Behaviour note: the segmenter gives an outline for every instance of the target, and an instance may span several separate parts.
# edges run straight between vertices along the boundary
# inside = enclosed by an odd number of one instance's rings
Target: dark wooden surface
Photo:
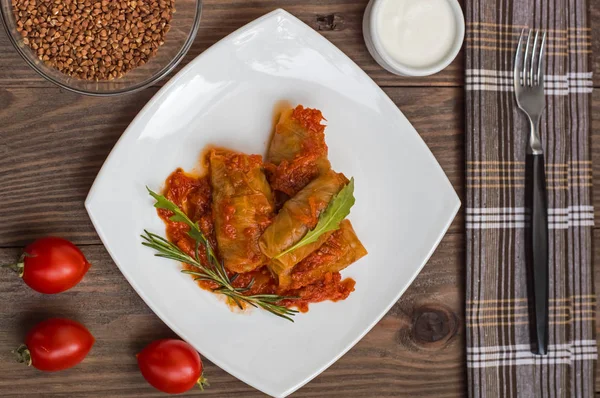
[[[154,339],[173,336],[172,332],[150,311],[122,276],[101,244],[85,212],[83,201],[107,154],[131,120],[156,91],[157,87],[129,96],[102,99],[79,96],[59,89],[41,79],[19,58],[4,34],[0,34],[0,263],[12,262],[19,253],[19,247],[37,237],[49,234],[64,236],[80,245],[94,266],[81,284],[68,292],[52,296],[35,294],[9,272],[0,273],[0,396],[128,396],[162,396],[147,385],[138,372],[134,355],[143,346]],[[292,396],[297,397],[460,397],[466,394],[464,346],[464,216],[461,212],[422,273],[382,321],[360,342],[334,365]],[[462,198],[464,188],[463,59],[462,55],[446,70],[430,78],[400,78],[385,72],[370,58],[362,40],[361,21],[367,0],[306,0],[286,1],[210,0],[205,2],[202,27],[184,64],[218,40],[247,22],[275,8],[283,7],[316,29],[345,52],[379,83],[417,129],[438,160]],[[19,344],[30,325],[50,316],[67,316],[84,322],[98,339],[92,353],[80,366],[60,373],[46,374],[14,364],[10,351]],[[206,371],[212,385],[202,396],[233,396],[258,397],[264,395],[207,362]],[[593,95],[593,144],[595,177],[600,174],[600,96],[598,92]],[[600,26],[594,25],[593,43],[595,54],[600,54]],[[591,14],[595,21],[600,20],[600,0],[592,0]],[[600,231],[595,231],[595,258],[600,260]],[[600,73],[600,57],[594,56],[594,70]],[[595,208],[600,208],[600,195],[594,195]],[[336,21],[334,27],[326,21],[332,18]],[[595,84],[600,86],[597,72]]]

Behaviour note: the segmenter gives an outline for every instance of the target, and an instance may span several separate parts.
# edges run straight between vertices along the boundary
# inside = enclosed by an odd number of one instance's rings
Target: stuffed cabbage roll
[[[270,184],[274,191],[282,192],[289,197],[293,196],[319,175],[331,168],[327,157],[328,148],[325,142],[324,133],[325,126],[321,124],[323,117],[321,112],[315,109],[305,108],[300,104],[294,109],[290,109],[282,113],[276,127],[269,147],[266,167]]]
[[[291,281],[288,287],[290,289],[297,289],[310,284],[322,278],[328,273],[338,272],[355,262],[367,254],[366,250],[356,235],[350,221],[346,219],[341,222],[338,230],[334,231],[327,241],[294,267],[290,274]]]
[[[252,271],[268,262],[259,247],[258,240],[271,221],[274,212],[272,192],[262,169],[262,158],[258,155],[247,155],[225,150],[212,150],[209,154],[210,176],[213,195],[212,200],[212,208],[215,221],[215,231],[219,252],[226,268],[231,271],[239,273]]]
[[[271,224],[264,232],[260,239],[259,244],[261,250],[270,259],[269,268],[279,277],[280,283],[285,284],[292,267],[303,259],[325,242],[331,233],[322,235],[317,241],[282,255],[283,252],[301,240],[307,232],[316,226],[320,214],[326,208],[330,201],[348,182],[347,178],[342,174],[329,170],[311,182],[293,197],[286,202]]]

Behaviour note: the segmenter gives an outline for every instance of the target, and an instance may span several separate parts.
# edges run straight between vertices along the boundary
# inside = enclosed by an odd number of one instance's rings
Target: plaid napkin
[[[586,0],[466,0],[467,22],[466,49],[466,92],[467,268],[466,301],[468,387],[470,397],[593,397],[597,351],[595,331],[595,298],[593,286],[592,245],[593,210],[591,193],[590,110],[592,85],[591,60],[591,33]],[[524,186],[526,147],[529,128],[524,114],[517,108],[512,87],[512,66],[517,41],[522,29],[530,27],[547,29],[546,111],[541,123],[548,186],[549,232],[550,302],[549,355],[543,356],[531,354],[526,278]]]

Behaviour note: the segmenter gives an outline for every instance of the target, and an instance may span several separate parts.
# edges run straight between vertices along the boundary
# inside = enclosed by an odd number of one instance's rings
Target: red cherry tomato
[[[47,237],[36,240],[26,247],[22,258],[18,264],[8,266],[19,272],[26,284],[40,293],[53,294],[68,290],[80,282],[90,267],[84,255],[76,246],[67,240],[56,237]]]
[[[57,371],[70,368],[80,363],[90,351],[94,343],[95,339],[85,327],[79,323],[68,319],[53,318],[39,323],[29,331],[25,339],[25,344],[16,350],[20,362],[24,362],[42,371]]]
[[[209,385],[202,375],[203,367],[201,359],[195,349],[185,342],[177,339],[165,339],[155,341],[144,348],[137,356],[138,365],[143,376],[152,386],[161,391],[172,394],[182,393],[189,390],[197,384],[202,390],[204,385]]]

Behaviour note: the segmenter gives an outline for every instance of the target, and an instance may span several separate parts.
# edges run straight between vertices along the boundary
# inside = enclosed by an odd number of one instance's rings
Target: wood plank
[[[56,295],[46,296],[34,292],[9,270],[0,270],[0,350],[0,397],[16,392],[21,396],[34,396],[43,391],[45,397],[72,396],[82,397],[103,396],[133,397],[138,396],[163,396],[146,384],[137,369],[135,354],[151,341],[175,335],[151,312],[125,280],[102,246],[92,245],[82,249],[93,266],[82,282],[70,291]],[[464,397],[465,380],[463,344],[464,336],[463,296],[464,286],[464,234],[452,234],[446,236],[420,275],[386,317],[348,353],[330,368],[298,392],[294,397],[433,397]],[[55,316],[69,317],[84,323],[96,338],[97,342],[86,360],[76,368],[56,373],[44,373],[14,362],[11,351],[21,343],[28,329],[41,320]],[[263,395],[206,361],[206,374],[212,385],[203,395],[195,390],[187,395],[209,396],[232,396],[257,397]],[[19,254],[18,249],[0,249],[0,264],[11,263]],[[431,369],[435,369],[435,381],[432,377]]]
[[[79,244],[100,244],[82,204],[96,175],[112,147],[130,122],[157,89],[150,89],[133,95],[109,98],[84,97],[50,87],[46,89],[20,88],[0,89],[0,126],[4,126],[0,135],[0,218],[0,247],[18,246],[44,235],[53,234],[65,237]],[[420,133],[448,175],[456,190],[462,196],[463,174],[462,146],[464,141],[462,115],[463,93],[461,88],[433,88],[426,90],[415,88],[390,88],[386,92],[398,105]],[[452,225],[451,232],[463,231],[462,213]]]
[[[387,86],[454,86],[462,84],[464,59],[462,52],[448,68],[433,76],[422,78],[405,78],[396,76],[385,71],[370,56],[365,46],[362,34],[362,18],[368,0],[330,0],[325,2],[318,0],[300,0],[292,2],[285,2],[274,0],[249,1],[245,0],[205,0],[203,7],[203,13],[200,28],[194,44],[180,65],[185,65],[210,46],[230,33],[269,11],[282,7],[321,33],[349,56],[379,84]],[[3,29],[0,35],[0,87],[51,87],[52,85],[36,74],[21,58],[13,48]],[[328,20],[336,20],[333,25]],[[170,75],[179,71],[180,67]],[[169,79],[164,79],[160,85]]]
[[[157,89],[146,90],[136,95],[103,99],[81,96],[55,88],[51,87],[45,89],[4,89],[0,91],[0,123],[3,127],[0,137],[0,197],[6,201],[0,208],[0,246],[18,245],[44,235],[52,234],[65,237],[79,244],[100,243],[84,208],[84,200],[98,171],[116,141],[135,115],[152,96]]]
[[[368,0],[339,0],[324,2],[313,0],[296,1],[293,5],[275,0],[265,0],[249,2],[242,0],[206,0],[204,4],[201,25],[196,39],[188,54],[183,60],[182,65],[186,64],[213,44],[238,28],[258,17],[278,7],[283,7],[322,34],[348,55],[379,84],[385,86],[451,86],[464,84],[463,70],[464,66],[464,52],[460,53],[456,60],[445,70],[433,76],[422,78],[407,78],[395,76],[382,69],[369,55],[362,36],[362,17]],[[0,87],[50,87],[51,85],[29,68],[12,47],[3,29],[0,33]],[[600,87],[600,45],[600,25],[592,23],[592,48],[593,52],[592,67],[594,74],[594,86]],[[590,17],[593,22],[600,17],[600,0],[590,0]],[[329,23],[333,19],[335,24]]]

